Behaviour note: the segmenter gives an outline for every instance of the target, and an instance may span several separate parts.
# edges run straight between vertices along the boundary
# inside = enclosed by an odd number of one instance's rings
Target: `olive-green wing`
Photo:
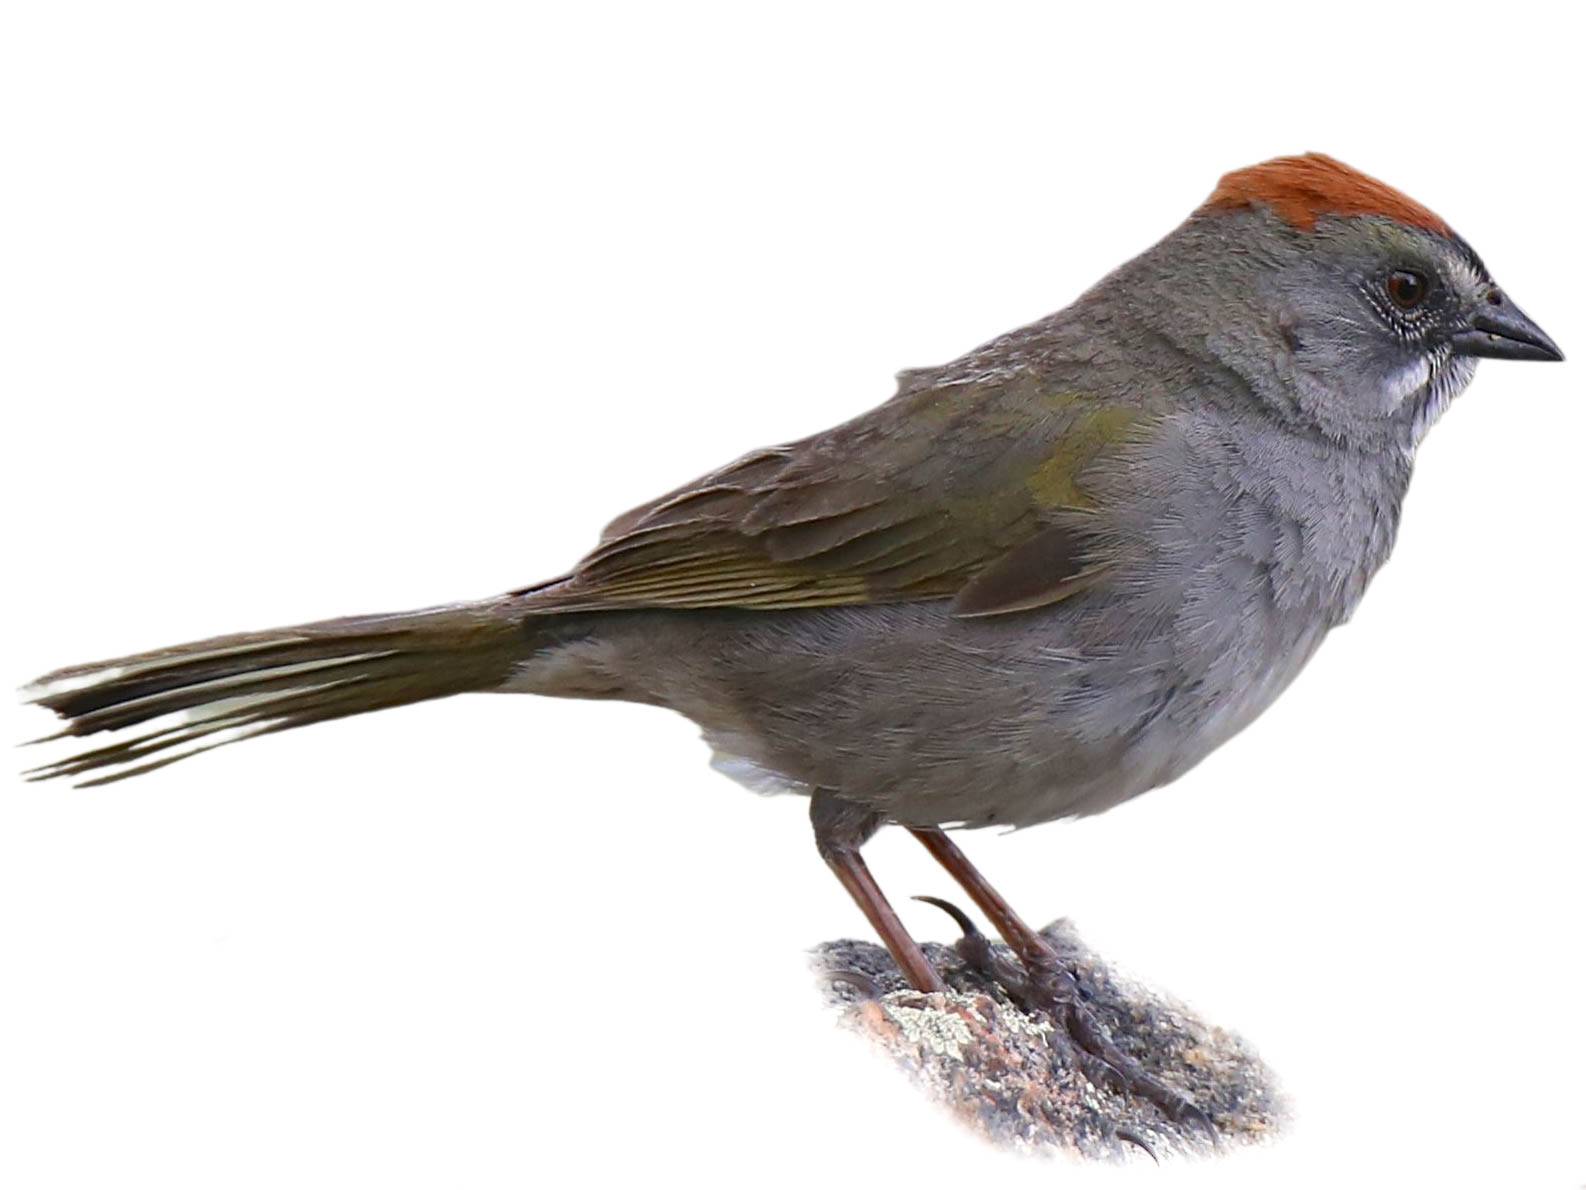
[[[525,592],[534,611],[688,608],[774,609],[953,598],[959,615],[990,615],[1045,605],[1086,587],[1108,568],[1084,484],[1085,471],[1109,450],[1137,435],[1148,420],[1142,410],[1107,405],[1070,392],[1048,392],[1034,376],[1016,376],[995,381],[907,390],[867,415],[801,442],[755,452],[612,522],[599,545],[566,579]]]

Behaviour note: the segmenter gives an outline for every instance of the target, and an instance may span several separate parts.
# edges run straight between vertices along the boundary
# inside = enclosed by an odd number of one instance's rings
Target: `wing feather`
[[[813,438],[751,453],[610,523],[596,548],[564,579],[522,592],[531,611],[607,610],[644,607],[769,609],[953,598],[955,615],[987,617],[1049,604],[1096,584],[1109,568],[1094,510],[1086,506],[1085,475],[1117,446],[1148,431],[1153,420],[1144,409],[1122,409],[1066,391],[1052,391],[1036,376],[1017,374],[982,383],[913,387],[867,415]]]

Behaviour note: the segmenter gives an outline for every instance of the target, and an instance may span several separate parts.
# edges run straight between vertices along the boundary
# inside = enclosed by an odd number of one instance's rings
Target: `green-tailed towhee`
[[[818,847],[917,988],[942,986],[861,862],[859,847],[884,822],[908,826],[947,867],[1022,958],[1033,994],[1084,1052],[1179,1117],[1197,1110],[1118,1053],[1088,1013],[1069,975],[939,829],[944,825],[1023,824],[1098,812],[1177,777],[1251,721],[1289,684],[1330,629],[1346,620],[1391,549],[1418,442],[1486,357],[1558,361],[1561,352],[1494,283],[1472,249],[1430,210],[1337,161],[1311,153],[1231,172],[1188,221],[1063,310],[940,367],[903,372],[895,397],[850,422],[798,442],[755,452],[613,521],[595,550],[565,576],[485,601],[230,636],[51,673],[30,692],[78,737],[152,722],[154,728],[33,772],[114,781],[241,738],[460,692],[507,691],[643,702],[676,709],[702,727],[721,769],[747,784],[808,794]]]

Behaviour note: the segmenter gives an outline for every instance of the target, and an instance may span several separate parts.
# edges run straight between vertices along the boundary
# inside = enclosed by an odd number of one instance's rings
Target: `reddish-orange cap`
[[[1205,205],[1206,209],[1227,210],[1258,206],[1267,208],[1291,226],[1310,232],[1320,216],[1380,216],[1447,236],[1453,233],[1447,224],[1433,212],[1384,183],[1321,153],[1308,153],[1302,156],[1282,157],[1225,174]]]

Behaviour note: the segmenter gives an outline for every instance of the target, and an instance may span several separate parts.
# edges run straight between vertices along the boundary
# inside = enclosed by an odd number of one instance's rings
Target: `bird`
[[[357,616],[223,637],[53,671],[24,692],[66,722],[49,740],[112,733],[113,741],[31,770],[31,779],[121,780],[242,739],[471,691],[622,700],[672,709],[699,725],[717,768],[746,786],[807,796],[816,848],[917,991],[940,992],[945,985],[864,862],[861,848],[885,824],[911,831],[995,926],[1025,970],[1025,990],[1079,1057],[1183,1120],[1200,1109],[1121,1053],[1086,1006],[1073,974],[965,856],[947,829],[1034,824],[1101,812],[1176,779],[1250,723],[1287,688],[1331,630],[1346,622],[1393,547],[1418,445],[1485,359],[1561,361],[1563,352],[1497,285],[1474,250],[1440,216],[1386,184],[1324,154],[1306,152],[1231,171],[1181,225],[1061,310],[939,366],[902,371],[892,398],[845,423],[789,444],[754,451],[617,518],[566,574],[503,595],[409,612]]]

